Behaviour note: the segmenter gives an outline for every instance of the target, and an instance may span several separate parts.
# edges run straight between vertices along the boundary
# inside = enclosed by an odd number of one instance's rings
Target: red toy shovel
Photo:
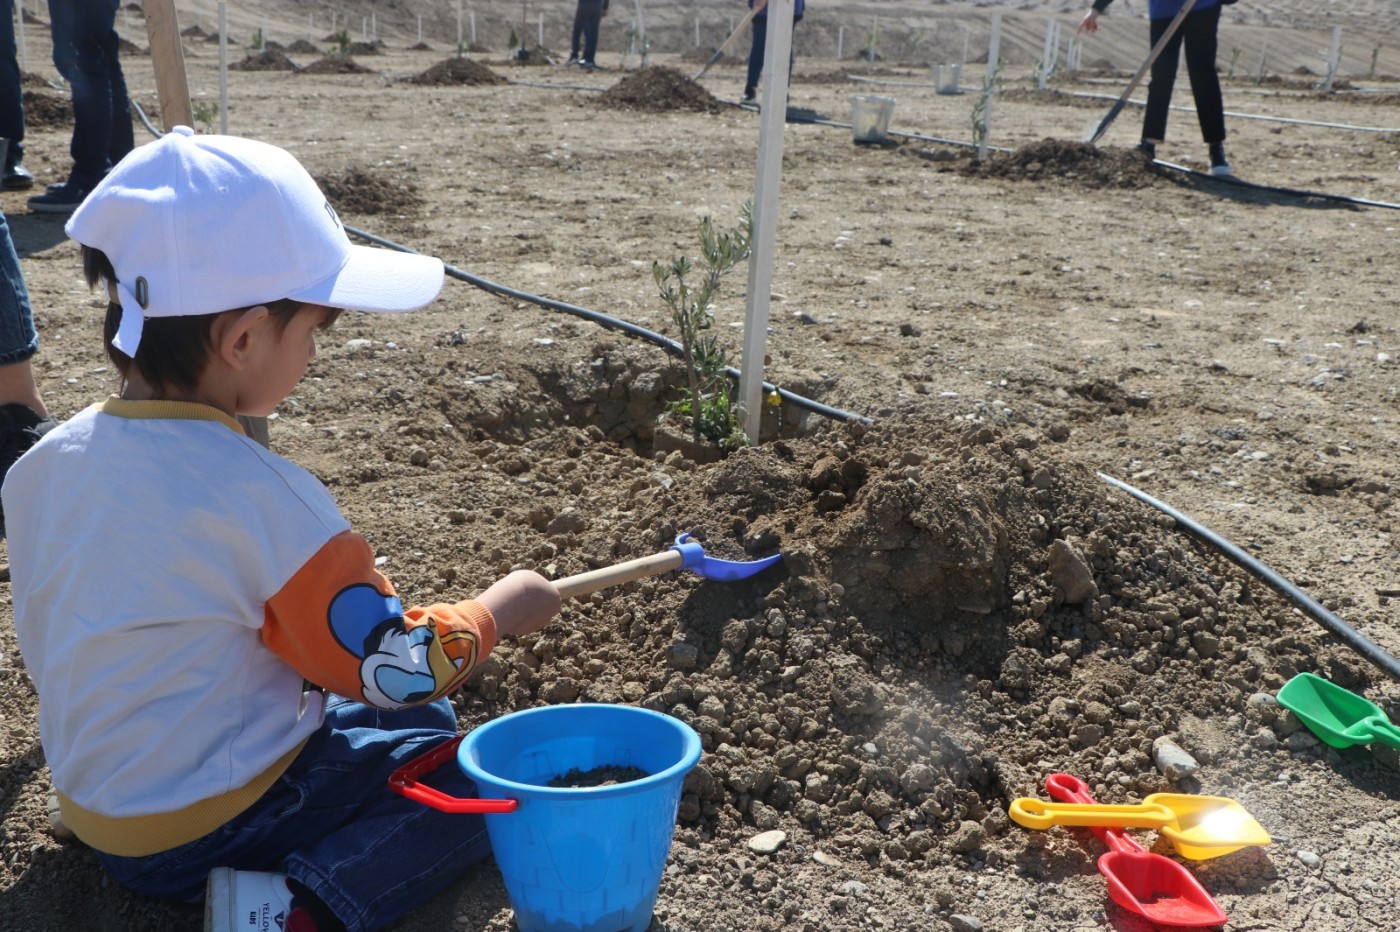
[[[1190,871],[1174,860],[1149,851],[1121,830],[1095,827],[1093,831],[1111,849],[1098,859],[1098,868],[1107,879],[1110,898],[1121,907],[1160,925],[1179,927],[1207,927],[1225,924],[1228,918]],[[1095,804],[1086,783],[1072,775],[1057,773],[1046,776],[1046,791],[1054,799],[1062,802]]]

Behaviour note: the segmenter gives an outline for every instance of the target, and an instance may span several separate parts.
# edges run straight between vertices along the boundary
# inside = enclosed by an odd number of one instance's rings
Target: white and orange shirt
[[[131,402],[112,398],[54,429],[10,470],[3,488],[16,627],[23,659],[39,693],[41,739],[66,822],[84,841],[101,851],[130,857],[159,852],[202,837],[252,804],[279,777],[323,718],[324,690],[389,710],[430,701],[459,688],[496,643],[495,621],[485,607],[471,600],[404,610],[365,539],[351,530],[326,489],[313,475],[248,439],[236,421],[205,405],[177,402]]]

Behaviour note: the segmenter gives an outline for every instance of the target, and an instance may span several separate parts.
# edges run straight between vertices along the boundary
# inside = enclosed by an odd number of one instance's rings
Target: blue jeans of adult
[[[28,360],[34,356],[40,344],[33,319],[31,303],[9,227],[4,215],[0,212],[0,275],[4,280],[0,285],[0,366],[10,365]]]
[[[766,44],[766,35],[767,17],[755,17],[751,24],[752,34],[752,41],[749,58],[745,88],[745,96],[756,94],[764,64]],[[795,58],[795,49],[790,55],[790,67]],[[800,21],[801,17],[797,17],[794,22]]]
[[[1217,4],[1208,8],[1189,12],[1152,66],[1143,127],[1142,138],[1156,142],[1164,140],[1173,88],[1183,47],[1189,77],[1203,139],[1208,145],[1226,140],[1222,93],[1216,66],[1218,41],[1217,34],[1221,6]],[[1155,46],[1172,22],[1171,18],[1151,19],[1149,26],[1151,46]]]
[[[215,867],[281,872],[308,888],[352,931],[380,929],[448,887],[466,868],[491,854],[484,819],[479,815],[447,814],[394,793],[386,782],[400,766],[456,735],[455,715],[447,699],[399,712],[384,712],[340,697],[328,696],[326,719],[282,777],[250,809],[211,834],[180,847],[146,857],[128,858],[98,855],[116,881],[140,893],[166,899],[196,901],[202,895],[207,874]],[[460,797],[477,796],[475,784],[454,765],[445,766],[429,779],[432,786]]]
[[[603,11],[603,0],[578,0],[571,38],[571,56],[583,62],[594,63]],[[582,56],[579,55],[582,43]]]
[[[21,75],[18,61],[14,24],[14,0],[0,0],[0,136],[9,141],[4,166],[6,170],[22,160],[25,129]]]
[[[121,0],[48,0],[52,28],[54,66],[71,87],[75,123],[69,150],[74,164],[69,182],[84,189],[90,189],[135,146],[127,87],[119,60],[119,39],[115,29],[115,16]]]

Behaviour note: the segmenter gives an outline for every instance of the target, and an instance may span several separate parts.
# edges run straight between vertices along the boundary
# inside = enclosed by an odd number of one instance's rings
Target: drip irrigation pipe
[[[1233,175],[1227,176],[1216,176],[1180,165],[1155,159],[1154,164],[1198,178],[1218,182],[1252,190],[1277,193],[1300,198],[1313,198],[1348,204],[1400,210],[1400,204],[1372,200],[1348,196],[1250,182]]]
[[[1099,478],[1170,517],[1189,534],[1212,547],[1286,597],[1349,647],[1396,680],[1400,682],[1400,661],[1360,633],[1276,572],[1229,541],[1146,493],[1120,480],[1099,472]]]
[[[1230,111],[1223,111],[1224,115],[1234,118],[1278,122],[1288,124],[1386,134],[1400,133],[1400,128],[1375,127],[1341,123],[1325,122]],[[1074,98],[1105,100],[1116,100],[1114,96],[1087,92],[1058,92]],[[1171,105],[1169,110],[1191,113],[1197,112],[1194,107]],[[1145,101],[1130,98],[1127,102],[1135,106],[1144,107]]]
[[[496,295],[526,301],[549,309],[561,311],[650,342],[662,348],[677,358],[684,358],[684,350],[681,344],[662,335],[615,317],[575,305],[535,295],[506,286],[445,264],[445,271],[448,276],[464,282]],[[784,401],[802,409],[836,420],[851,422],[873,423],[871,418],[828,406],[765,382],[761,384],[765,393],[775,393]],[[389,240],[349,226],[344,226],[347,233],[383,247],[403,252],[417,254],[415,250]],[[736,367],[728,366],[725,370],[728,376],[737,380],[742,373]]]

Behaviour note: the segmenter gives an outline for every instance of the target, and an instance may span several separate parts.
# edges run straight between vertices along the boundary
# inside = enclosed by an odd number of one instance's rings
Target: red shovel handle
[[[420,778],[434,771],[454,757],[462,738],[460,736],[444,742],[432,750],[412,760],[395,771],[387,781],[391,789],[408,798],[447,813],[473,813],[480,814],[513,812],[519,803],[512,799],[495,800],[475,798],[466,799],[452,796],[419,782]]]
[[[1095,800],[1091,794],[1088,785],[1082,780],[1069,774],[1059,773],[1048,774],[1045,781],[1048,795],[1053,799],[1064,802],[1088,804],[1095,804]],[[1142,853],[1148,850],[1122,830],[1097,827],[1092,827],[1092,831],[1112,850],[1127,853]]]

